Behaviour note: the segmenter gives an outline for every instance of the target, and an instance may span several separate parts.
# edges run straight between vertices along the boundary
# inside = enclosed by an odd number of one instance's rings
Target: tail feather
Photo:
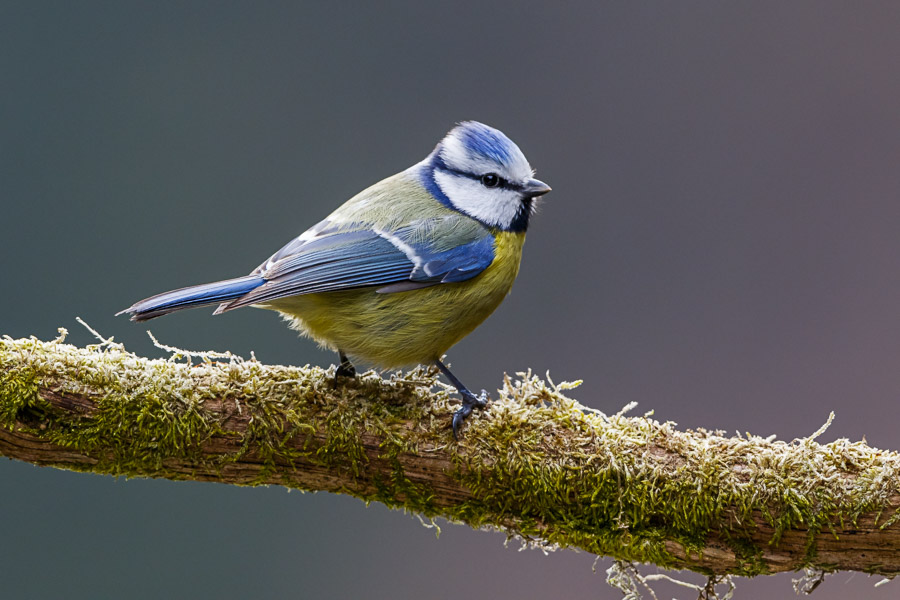
[[[131,314],[131,321],[144,321],[184,309],[219,303],[239,298],[264,283],[264,279],[255,275],[251,275],[243,277],[188,287],[159,294],[140,301],[120,312],[116,316],[125,313]]]

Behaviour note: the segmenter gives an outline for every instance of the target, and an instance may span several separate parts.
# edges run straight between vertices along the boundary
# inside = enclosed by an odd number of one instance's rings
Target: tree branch
[[[332,369],[271,366],[230,356],[214,363],[208,356],[192,365],[184,353],[169,360],[145,360],[108,341],[82,350],[61,341],[0,339],[0,454],[39,465],[123,476],[202,480],[247,485],[268,484],[341,493],[476,527],[495,527],[534,543],[579,548],[593,553],[712,574],[753,575],[812,567],[829,571],[845,569],[892,575],[900,571],[900,455],[841,440],[822,446],[809,437],[788,443],[752,436],[728,438],[702,430],[685,432],[648,418],[607,417],[562,395],[573,386],[554,386],[528,374],[505,381],[498,398],[468,420],[461,443],[454,442],[448,426],[455,399],[422,368],[384,381],[373,372],[335,386]]]

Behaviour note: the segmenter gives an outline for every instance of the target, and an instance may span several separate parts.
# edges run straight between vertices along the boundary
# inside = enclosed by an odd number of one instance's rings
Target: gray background
[[[519,281],[498,314],[449,353],[457,374],[472,387],[497,388],[503,374],[531,367],[558,380],[585,378],[577,398],[607,412],[633,401],[680,426],[746,431],[788,439],[811,434],[836,410],[837,420],[822,440],[844,437],[898,450],[900,379],[900,73],[900,3],[773,2],[383,3],[338,7],[336,3],[55,3],[2,1],[0,7],[0,228],[2,232],[0,334],[51,338],[65,325],[74,344],[91,343],[75,315],[141,354],[157,356],[142,327],[111,315],[135,300],[170,288],[243,274],[358,190],[423,158],[454,121],[475,118],[505,130],[553,187],[531,229]],[[0,579],[4,598],[231,597],[618,598],[588,554],[520,552],[503,547],[504,535],[446,525],[439,540],[412,516],[341,496],[80,475],[3,460],[0,464]],[[331,364],[333,357],[300,340],[270,312],[245,310],[214,318],[201,309],[150,323],[163,342],[193,349],[227,349],[275,363]],[[873,589],[875,578],[845,573],[830,577],[815,598],[895,598],[899,583]],[[739,597],[792,597],[788,575],[742,582]],[[691,593],[663,587],[662,597]]]

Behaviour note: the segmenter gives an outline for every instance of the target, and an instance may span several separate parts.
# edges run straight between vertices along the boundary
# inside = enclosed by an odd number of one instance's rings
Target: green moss
[[[109,342],[81,350],[61,342],[0,339],[0,428],[20,429],[91,458],[93,462],[65,467],[124,476],[191,478],[192,470],[221,474],[240,460],[260,465],[246,484],[274,483],[303,488],[295,473],[299,464],[312,464],[341,476],[345,491],[362,499],[479,527],[499,528],[534,545],[576,548],[625,560],[704,570],[672,553],[673,542],[696,561],[714,535],[734,552],[736,574],[751,576],[767,572],[762,550],[751,539],[757,514],[775,529],[770,544],[776,547],[785,532],[798,528],[808,530],[806,564],[816,564],[816,540],[866,516],[886,509],[900,482],[899,456],[842,440],[823,446],[808,438],[787,443],[748,435],[729,438],[704,431],[684,432],[649,418],[608,417],[586,408],[564,395],[573,385],[556,386],[525,372],[507,380],[489,409],[470,418],[461,443],[454,442],[447,426],[454,407],[446,388],[435,391],[435,374],[422,368],[384,380],[373,372],[335,387],[332,370],[264,365],[229,356],[221,363],[203,355],[199,364],[190,364],[190,352],[175,353],[188,361],[142,359]],[[439,498],[429,481],[406,472],[411,457],[439,451],[450,458],[449,475],[470,491],[470,498],[451,502]],[[62,410],[40,396],[43,389],[65,397],[88,392],[95,401],[95,411]],[[899,519],[893,508],[880,517],[884,527]],[[236,416],[248,419],[246,429],[233,427]],[[220,451],[209,452],[211,440]]]
[[[10,429],[18,422],[25,424],[32,423],[38,424],[41,420],[41,415],[49,408],[49,404],[42,400],[39,395],[39,387],[37,373],[31,367],[18,365],[0,373],[0,426]]]

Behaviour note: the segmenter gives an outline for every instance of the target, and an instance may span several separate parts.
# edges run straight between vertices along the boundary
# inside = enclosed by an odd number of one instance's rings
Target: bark
[[[418,370],[386,380],[373,373],[335,383],[332,369],[270,366],[229,356],[194,360],[185,352],[163,361],[138,357],[109,342],[81,349],[58,341],[0,339],[0,454],[37,465],[126,476],[200,480],[245,485],[272,484],[346,494],[477,527],[496,527],[531,544],[581,548],[590,552],[713,575],[738,574],[750,576],[811,567],[827,571],[852,570],[891,575],[900,571],[900,490],[900,455],[841,439],[824,446],[808,438],[785,442],[751,436],[730,438],[706,431],[682,431],[648,418],[608,417],[565,396],[573,385],[553,385],[527,373],[506,380],[487,409],[471,416],[458,443],[448,428],[456,400],[428,371]]]

